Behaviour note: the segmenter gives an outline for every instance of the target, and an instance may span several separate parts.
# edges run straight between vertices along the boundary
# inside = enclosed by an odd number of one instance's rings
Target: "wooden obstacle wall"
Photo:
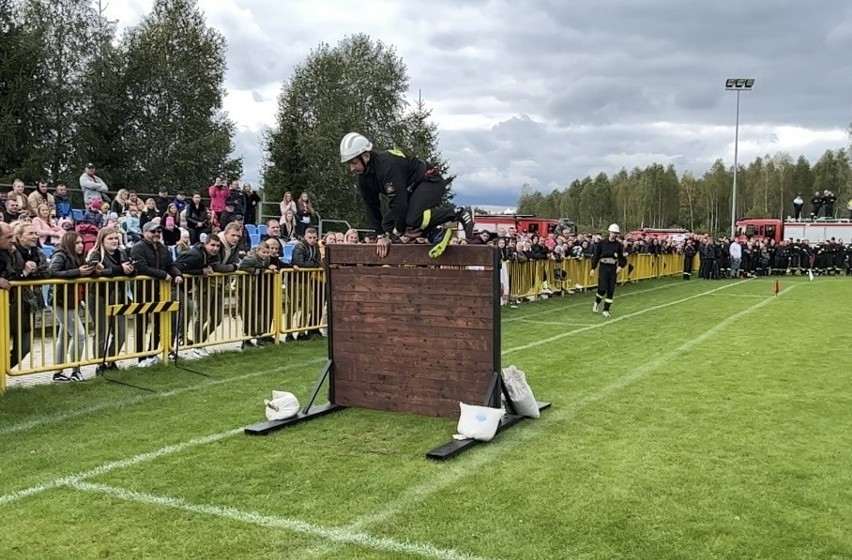
[[[495,249],[485,246],[452,246],[438,259],[428,258],[429,245],[394,245],[385,259],[377,257],[375,245],[341,245],[327,248],[327,269],[329,293],[329,357],[333,365],[329,389],[331,402],[338,405],[455,418],[459,417],[459,400],[471,404],[483,404],[487,394],[490,406],[499,406],[499,391],[488,393],[492,374],[500,371],[500,306],[499,259]]]

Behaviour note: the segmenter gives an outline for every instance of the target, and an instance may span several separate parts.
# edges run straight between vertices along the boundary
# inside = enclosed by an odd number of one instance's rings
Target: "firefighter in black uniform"
[[[472,238],[474,222],[472,209],[442,204],[442,198],[446,191],[446,182],[437,170],[416,157],[408,157],[399,150],[374,151],[371,143],[363,135],[352,132],[343,137],[340,146],[341,163],[348,163],[350,171],[358,175],[358,186],[364,202],[369,220],[377,235],[377,252],[382,257],[386,256],[391,242],[390,236],[396,232],[401,242],[406,243],[424,235],[434,245],[429,255],[436,258],[443,253],[453,236],[455,228],[440,228],[444,224],[454,221],[463,223],[466,240]],[[387,196],[389,203],[389,211],[387,217],[382,215],[380,200],[381,195]]]
[[[595,302],[593,306],[593,312],[597,313],[600,309],[600,302],[604,301],[603,312],[603,317],[609,317],[614,295],[618,273],[628,264],[621,241],[617,237],[620,232],[618,224],[611,224],[608,229],[609,238],[596,243],[591,263],[591,275],[595,276],[595,270],[600,262],[600,274]]]
[[[692,272],[693,268],[694,258],[697,252],[692,239],[687,239],[683,251],[684,258],[683,267],[683,279],[687,280],[691,279]]]

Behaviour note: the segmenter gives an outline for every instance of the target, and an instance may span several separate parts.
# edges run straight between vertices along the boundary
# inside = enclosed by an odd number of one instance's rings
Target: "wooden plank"
[[[474,403],[480,403],[484,395],[477,395],[472,393],[468,395],[460,395],[460,398],[440,398],[433,396],[407,395],[402,396],[396,393],[379,390],[378,386],[366,387],[362,385],[353,385],[339,388],[335,384],[335,403],[341,406],[352,406],[373,409],[409,413],[458,419],[460,414],[459,401]]]
[[[384,385],[405,388],[420,384],[427,386],[445,383],[464,386],[481,383],[483,379],[489,381],[491,374],[488,368],[482,366],[464,369],[460,367],[455,369],[420,367],[407,367],[401,368],[388,363],[380,363],[368,368],[362,361],[337,360],[334,367],[337,381],[343,379],[360,382],[364,381],[368,382],[373,381]]]
[[[447,289],[444,293],[436,293],[432,291],[425,293],[408,290],[387,290],[379,292],[375,289],[368,289],[364,287],[354,287],[348,286],[334,291],[332,298],[332,304],[336,306],[337,302],[368,303],[373,303],[391,306],[402,305],[413,305],[446,310],[461,305],[469,309],[475,308],[484,310],[493,304],[493,296],[489,294],[460,295]],[[335,290],[334,285],[331,290]]]
[[[332,328],[342,331],[362,331],[383,334],[395,334],[404,330],[414,334],[435,335],[437,329],[451,329],[465,332],[456,333],[456,336],[489,336],[493,329],[493,323],[491,319],[461,316],[439,317],[432,315],[413,315],[405,317],[399,316],[363,315],[359,317],[351,317],[347,318],[338,311],[331,319]]]
[[[398,319],[405,320],[412,317],[447,317],[448,313],[457,313],[453,310],[448,310],[446,305],[435,305],[434,298],[430,303],[420,304],[407,302],[390,304],[370,298],[369,300],[358,300],[344,299],[333,302],[334,312],[338,315],[348,320],[351,316],[367,318],[377,316],[389,318],[394,320]],[[493,322],[493,305],[471,305],[466,301],[455,308],[468,317],[487,320]]]
[[[339,293],[364,292],[372,294],[422,294],[437,297],[447,297],[462,298],[466,297],[493,298],[494,289],[492,282],[484,282],[474,279],[455,280],[451,282],[430,277],[383,275],[374,276],[369,278],[359,275],[346,276],[331,274],[331,288],[336,296]]]
[[[476,339],[466,338],[432,338],[407,334],[403,331],[393,336],[392,345],[387,346],[394,351],[409,352],[415,352],[418,347],[424,348],[423,353],[416,355],[434,356],[444,352],[453,352],[470,350],[481,352],[488,352],[493,350],[493,343],[491,339],[480,338]],[[379,339],[377,334],[354,331],[342,331],[333,328],[332,332],[335,356],[340,352],[348,352],[357,354],[376,350]]]
[[[460,266],[481,266],[492,267],[494,263],[494,247],[479,245],[455,245],[449,246],[441,257],[434,259],[428,256],[430,245],[413,245],[395,244],[391,246],[388,255],[383,259],[377,256],[376,245],[338,244],[333,244],[326,253],[329,265],[348,264],[375,265],[413,265],[422,266],[437,265]]]
[[[483,371],[492,372],[498,370],[490,363],[494,356],[490,351],[474,352],[468,350],[442,353],[439,355],[425,354],[414,349],[394,349],[392,356],[383,358],[370,352],[355,353],[339,351],[335,358],[336,370],[345,367],[353,367],[382,374],[390,374],[409,371],[413,367],[417,367],[419,371],[444,372],[444,377],[465,377],[467,371]],[[423,360],[424,354],[429,360]]]
[[[493,271],[474,269],[450,269],[428,268],[380,267],[344,267],[332,268],[332,276],[350,276],[354,278],[366,278],[375,279],[392,278],[402,281],[407,281],[413,278],[427,278],[431,281],[458,282],[470,282],[473,278],[481,281],[493,279],[494,275]]]

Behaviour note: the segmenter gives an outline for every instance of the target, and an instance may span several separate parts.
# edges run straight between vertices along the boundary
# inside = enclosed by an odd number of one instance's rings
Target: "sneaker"
[[[256,344],[258,347],[262,347],[272,345],[274,344],[274,340],[270,337],[263,337],[257,339]]]
[[[73,382],[80,382],[84,381],[84,379],[81,374],[80,370],[75,370],[71,372],[70,376],[70,380]]]
[[[599,306],[599,301],[598,303],[597,301],[593,303],[592,311],[595,313],[598,313],[600,309]]]
[[[441,236],[436,243],[434,243],[428,255],[432,258],[438,258],[443,254],[452,238],[454,233],[452,229],[443,229],[441,232]]]
[[[604,316],[602,317],[609,318],[610,316],[610,312],[608,311],[603,311],[602,315]]]
[[[470,207],[456,208],[456,220],[462,224],[465,234],[465,238],[469,243],[473,236],[474,222],[474,213]]]
[[[240,349],[242,350],[248,348],[252,348],[256,345],[250,341],[252,340],[246,340],[241,343]]]
[[[67,382],[71,381],[71,378],[60,371],[61,372],[54,373],[52,379],[55,382]]]

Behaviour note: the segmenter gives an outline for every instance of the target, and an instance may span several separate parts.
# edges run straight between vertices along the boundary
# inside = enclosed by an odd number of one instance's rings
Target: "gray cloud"
[[[335,43],[348,34],[364,32],[396,48],[409,70],[412,98],[421,90],[439,125],[442,152],[458,176],[454,187],[462,201],[506,205],[514,203],[524,182],[545,191],[563,187],[579,177],[657,162],[675,164],[679,171],[704,172],[717,157],[732,162],[735,95],[722,87],[727,76],[755,76],[755,89],[741,96],[741,160],[782,150],[814,160],[825,150],[847,144],[841,132],[852,118],[848,100],[852,76],[852,4],[842,0],[811,3],[788,0],[748,0],[716,3],[678,0],[600,0],[588,3],[547,0],[521,4],[504,0],[362,3],[356,13],[347,4],[291,2],[286,7],[262,0],[223,0],[205,3],[209,22],[224,34],[229,44],[227,88],[249,92],[258,106],[320,42]],[[258,132],[244,130],[237,138],[238,151],[244,155],[247,179],[256,183],[261,157]]]

